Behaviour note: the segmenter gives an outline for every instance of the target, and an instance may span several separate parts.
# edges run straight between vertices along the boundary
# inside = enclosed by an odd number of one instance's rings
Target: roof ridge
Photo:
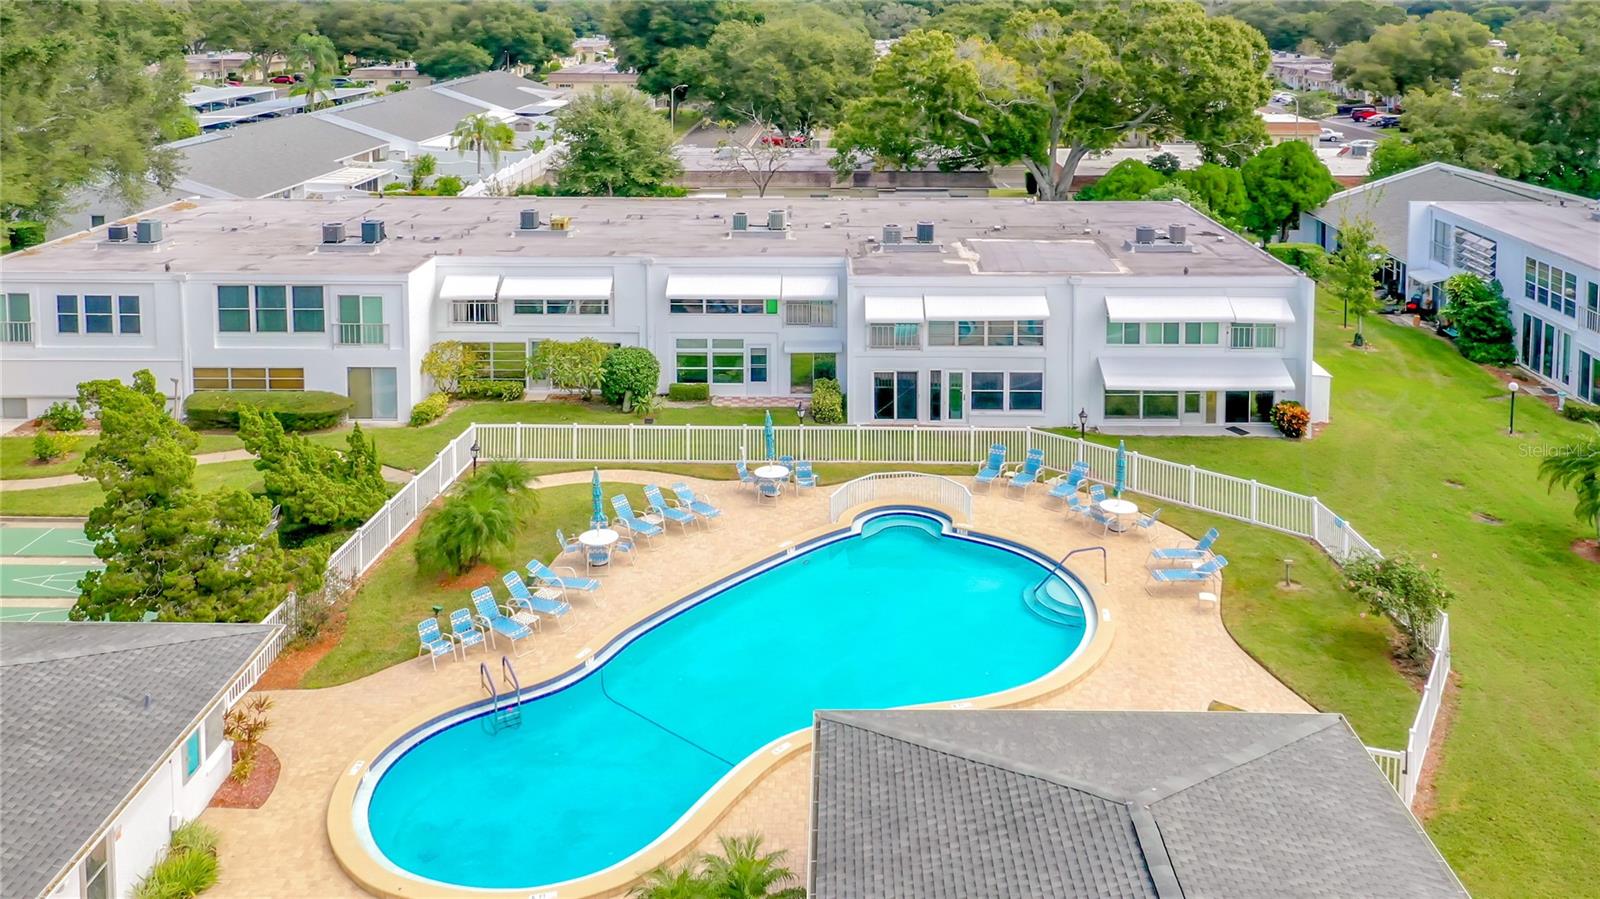
[[[1305,716],[1308,720],[1297,721],[1289,725],[1280,733],[1266,737],[1232,752],[1223,753],[1195,766],[1187,772],[1169,778],[1134,795],[1131,801],[1146,808],[1156,803],[1200,784],[1219,775],[1236,769],[1281,750],[1343,722],[1344,717],[1336,712]]]
[[[11,667],[23,665],[40,665],[55,662],[61,662],[117,653],[177,646],[209,641],[247,636],[259,636],[256,632],[239,630],[230,632],[191,636],[131,646],[98,649],[29,660],[0,659],[0,667]],[[218,624],[232,627],[249,628],[270,628],[275,626],[257,622],[207,622],[203,624]],[[96,625],[105,623],[134,624],[145,626],[143,622],[75,622],[74,624]],[[165,624],[191,624],[188,622],[165,622]]]

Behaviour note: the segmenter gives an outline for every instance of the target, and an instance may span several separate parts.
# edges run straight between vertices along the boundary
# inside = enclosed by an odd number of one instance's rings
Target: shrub
[[[1444,285],[1447,300],[1445,311],[1456,326],[1458,333],[1455,343],[1461,355],[1474,362],[1505,367],[1516,361],[1515,337],[1508,304],[1499,281],[1486,282],[1474,274],[1462,273],[1447,278]]]
[[[100,396],[108,389],[123,386],[118,379],[95,379],[79,383],[77,389],[77,402],[87,416],[98,419]],[[140,369],[134,373],[132,380],[132,390],[147,397],[159,408],[165,409],[167,398],[158,388],[155,377],[149,369]]]
[[[41,431],[35,435],[32,448],[35,459],[40,462],[51,462],[66,456],[76,444],[76,438],[70,435]]]
[[[1360,556],[1346,564],[1345,572],[1352,590],[1375,610],[1392,618],[1405,636],[1404,656],[1414,662],[1426,662],[1431,650],[1427,643],[1427,630],[1454,598],[1454,594],[1435,571],[1430,571],[1403,554],[1394,557]]]
[[[525,383],[521,381],[478,379],[468,379],[461,382],[458,395],[462,398],[512,401],[520,399],[525,393]]]
[[[651,351],[642,347],[622,347],[611,350],[605,357],[601,366],[601,389],[603,401],[619,406],[627,395],[637,398],[656,394],[660,373],[660,363]]]
[[[1283,262],[1298,269],[1312,279],[1319,279],[1325,270],[1328,254],[1323,248],[1315,244],[1303,243],[1279,243],[1267,245],[1266,249],[1273,256]]]
[[[176,829],[172,834],[169,844],[174,852],[189,851],[215,855],[218,836],[215,830],[198,819],[194,819]]]
[[[67,401],[60,401],[52,404],[40,418],[45,425],[55,431],[80,431],[86,426],[86,418],[83,410],[78,403]]]
[[[224,714],[224,736],[236,744],[238,757],[229,776],[238,781],[246,780],[253,768],[261,737],[272,725],[267,713],[272,707],[272,697],[258,694],[249,700],[239,704]]]
[[[462,179],[453,175],[444,175],[435,179],[430,189],[437,195],[449,197],[459,195],[465,186]]]
[[[640,418],[644,418],[654,415],[662,405],[662,397],[654,393],[647,393],[633,400],[633,413]]]
[[[414,553],[420,570],[425,572],[458,575],[466,572],[486,556],[500,551],[509,552],[515,544],[517,529],[516,514],[508,497],[490,490],[469,488],[453,494],[444,504],[425,519],[414,545]]]
[[[18,250],[37,245],[44,242],[47,233],[45,223],[41,221],[25,220],[17,220],[6,223],[8,249]]]
[[[669,400],[679,402],[701,402],[708,401],[710,396],[709,384],[674,383],[669,386],[667,395]]]
[[[133,891],[133,899],[192,899],[218,881],[218,860],[213,853],[173,850],[159,861]]]
[[[286,431],[305,431],[326,429],[339,425],[353,406],[353,402],[345,396],[325,391],[201,391],[190,395],[183,406],[189,425],[197,429],[237,429],[239,425],[239,406],[248,404],[276,418]]]
[[[485,464],[466,486],[467,491],[479,491],[505,499],[519,527],[527,523],[538,510],[538,496],[529,483],[535,478],[523,463],[512,461],[496,461]]]
[[[439,342],[432,346],[423,358],[420,367],[421,372],[433,380],[437,389],[449,395],[458,392],[461,381],[470,378],[477,368],[479,360],[475,351],[459,341]]]
[[[811,410],[813,419],[817,424],[839,424],[845,421],[843,394],[839,382],[833,379],[819,378],[814,380]]]
[[[1600,406],[1593,405],[1569,398],[1565,402],[1561,411],[1563,416],[1569,420],[1583,422],[1583,421],[1600,423]]]
[[[529,375],[548,378],[554,388],[581,393],[585,400],[591,399],[593,392],[601,387],[603,365],[612,349],[590,337],[571,342],[547,340],[540,343],[529,361]]]
[[[427,424],[440,418],[448,408],[449,396],[441,391],[432,394],[414,405],[410,417],[410,425],[415,427]]]
[[[1274,405],[1269,414],[1269,420],[1283,435],[1291,439],[1298,439],[1305,434],[1310,422],[1310,413],[1302,404],[1291,400],[1285,400]]]

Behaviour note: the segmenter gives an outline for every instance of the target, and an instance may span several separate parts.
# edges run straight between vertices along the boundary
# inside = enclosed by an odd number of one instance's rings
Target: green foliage
[[[430,153],[425,153],[412,158],[407,163],[409,190],[416,191],[422,190],[426,185],[427,180],[435,174],[437,169],[437,157]]]
[[[1151,157],[1148,164],[1151,169],[1165,177],[1170,178],[1178,172],[1181,166],[1181,162],[1177,156],[1169,152],[1163,152]]]
[[[704,402],[709,400],[710,394],[709,384],[697,383],[673,383],[669,385],[667,396],[669,400],[676,402]]]
[[[1516,361],[1515,335],[1508,304],[1499,281],[1487,282],[1469,272],[1450,276],[1444,283],[1446,302],[1444,311],[1456,325],[1458,333],[1455,343],[1462,355],[1473,362],[1501,366],[1510,365]]]
[[[425,572],[454,575],[464,574],[485,557],[508,551],[514,546],[518,527],[517,514],[507,494],[486,489],[473,489],[468,486],[453,492],[440,507],[425,518],[413,548],[419,569]]]
[[[656,394],[660,376],[660,363],[651,351],[642,347],[620,347],[610,351],[602,362],[601,377],[602,398],[605,402],[620,405],[625,395],[630,393],[635,400]]]
[[[1380,140],[1372,153],[1372,161],[1368,176],[1369,182],[1388,177],[1420,166],[1427,162],[1419,148],[1403,137],[1393,136]]]
[[[601,388],[605,359],[612,349],[590,338],[583,338],[577,341],[541,341],[529,362],[529,373],[532,377],[548,379],[555,389],[581,393],[586,400],[592,398],[594,391]]]
[[[1350,0],[1329,4],[1287,4],[1270,0],[1247,0],[1223,7],[1222,13],[1245,22],[1262,32],[1272,50],[1293,51],[1307,44],[1331,44],[1340,45],[1369,38],[1379,25],[1404,21],[1407,15],[1401,7],[1367,0]]]
[[[925,25],[930,17],[929,12],[922,7],[900,2],[890,2],[880,6],[865,20],[871,37],[875,39],[896,39]]]
[[[1540,462],[1539,476],[1553,492],[1558,486],[1571,490],[1575,495],[1574,515],[1579,522],[1594,530],[1596,537],[1600,540],[1600,431],[1595,434],[1561,447]]]
[[[720,24],[729,19],[753,20],[757,17],[747,4],[730,0],[679,0],[670,4],[651,0],[626,0],[614,4],[606,11],[605,32],[613,43],[620,68],[635,70],[639,75],[638,89],[648,94],[663,95],[683,80],[675,51],[706,46]]]
[[[170,846],[175,853],[189,851],[215,855],[218,838],[217,832],[199,819],[194,819],[178,827],[171,835]]]
[[[118,379],[97,379],[78,383],[77,389],[77,402],[87,416],[98,419],[99,399],[101,392],[111,387],[119,387],[123,386]],[[140,369],[134,373],[132,380],[132,389],[148,398],[160,408],[165,408],[166,398],[160,391],[153,374],[149,369]]]
[[[784,864],[785,851],[762,852],[762,838],[758,833],[741,836],[718,836],[722,854],[710,853],[686,862],[678,868],[660,866],[647,874],[643,883],[628,894],[637,899],[803,899],[805,892],[801,886],[791,884],[799,878]]]
[[[1402,656],[1413,662],[1426,662],[1431,650],[1427,640],[1427,630],[1456,596],[1436,570],[1429,570],[1402,553],[1389,559],[1364,554],[1346,563],[1344,570],[1352,591],[1376,611],[1391,618],[1400,629],[1405,638]]]
[[[508,401],[521,399],[525,392],[525,382],[516,380],[497,380],[472,378],[461,381],[459,396],[465,399],[497,400]]]
[[[450,396],[441,391],[431,394],[423,400],[413,405],[409,423],[414,427],[425,425],[440,418],[447,410]]]
[[[481,491],[504,499],[512,513],[518,528],[525,526],[537,513],[539,508],[538,493],[531,487],[534,477],[528,467],[522,463],[513,461],[493,461],[483,465],[471,479],[466,489],[473,491]]]
[[[168,852],[133,890],[132,899],[193,899],[218,881],[218,861],[215,853],[173,850]]]
[[[1173,178],[1174,182],[1192,191],[1201,202],[1195,205],[1209,210],[1213,217],[1232,228],[1243,228],[1240,223],[1249,203],[1240,169],[1206,161],[1194,169],[1180,170]]]
[[[1079,200],[1137,200],[1142,198],[1150,191],[1167,183],[1167,177],[1144,162],[1136,159],[1125,159],[1112,166],[1103,177],[1081,189],[1075,197]]]
[[[339,56],[332,41],[326,37],[314,34],[302,34],[296,38],[290,50],[288,59],[291,67],[299,71],[305,79],[301,85],[307,96],[306,111],[314,111],[329,101],[333,90],[333,78],[340,73]]]
[[[466,3],[455,3],[447,6],[434,31],[434,36],[463,40],[481,49],[494,67],[505,68],[527,65],[537,68],[558,55],[570,51],[574,35],[563,16],[542,12],[532,4],[508,0],[476,0]]]
[[[33,439],[32,449],[35,460],[42,463],[52,462],[65,457],[77,443],[77,438],[69,434],[54,433],[47,431],[39,431]]]
[[[1291,400],[1277,402],[1271,409],[1269,415],[1270,422],[1287,438],[1296,439],[1303,437],[1310,423],[1310,412],[1301,404]]]
[[[266,497],[280,507],[285,532],[358,528],[388,500],[388,486],[382,475],[375,444],[363,435],[360,424],[353,426],[343,453],[300,436],[286,434],[278,419],[246,404],[239,409],[239,435],[246,448],[257,457],[254,468],[263,473]]]
[[[1162,202],[1177,200],[1189,205],[1204,215],[1215,217],[1213,211],[1209,209],[1201,198],[1194,194],[1189,188],[1174,182],[1167,182],[1149,191],[1138,199]]]
[[[43,221],[17,220],[9,222],[0,222],[0,228],[4,234],[6,251],[20,250],[43,243],[47,235],[47,227]]]
[[[646,99],[636,91],[604,88],[578,97],[556,114],[555,136],[567,145],[554,170],[558,191],[571,195],[654,196],[683,170],[672,150],[676,139],[668,122],[653,110]]]
[[[453,175],[446,175],[436,178],[430,189],[433,195],[449,197],[458,196],[465,187],[465,183],[460,177]]]
[[[493,118],[486,114],[478,113],[467,117],[458,122],[451,134],[451,149],[459,151],[470,151],[475,153],[477,174],[481,177],[483,172],[483,156],[487,152],[491,162],[491,169],[498,171],[503,152],[514,148],[516,135],[510,125]]]
[[[1491,30],[1462,12],[1435,11],[1422,18],[1379,27],[1368,39],[1343,46],[1334,57],[1334,75],[1353,90],[1366,90],[1385,96],[1402,94],[1411,88],[1434,82],[1448,84],[1469,70],[1490,66],[1497,56],[1487,43],[1493,36]]]
[[[432,9],[419,4],[397,3],[329,3],[315,9],[317,32],[331,39],[340,55],[347,54],[362,62],[384,62],[413,58],[421,47],[429,27]]]
[[[438,390],[453,395],[459,390],[461,381],[471,376],[478,368],[480,361],[475,351],[460,341],[450,340],[436,343],[425,354],[420,365],[421,373],[431,378]]]
[[[46,412],[40,416],[41,422],[54,431],[80,431],[86,426],[86,419],[83,409],[78,403],[67,401],[58,401],[47,408]]]
[[[1365,344],[1364,317],[1377,311],[1379,304],[1375,291],[1375,276],[1386,249],[1376,241],[1375,229],[1370,219],[1360,217],[1340,222],[1339,230],[1339,249],[1328,258],[1323,273],[1323,285],[1329,295],[1343,303],[1357,319],[1354,345],[1361,346]]]
[[[1320,91],[1301,91],[1296,93],[1298,104],[1297,112],[1300,116],[1313,119],[1321,119],[1335,114],[1337,105],[1334,96],[1328,93]]]
[[[226,47],[251,53],[251,58],[239,74],[266,77],[269,62],[278,56],[287,56],[297,35],[313,32],[315,25],[311,20],[306,5],[285,0],[212,0],[197,5],[194,9],[199,40],[207,47]]]
[[[494,59],[488,52],[469,42],[460,40],[444,40],[418,51],[414,57],[418,73],[439,80],[446,80],[458,78],[488,70],[493,65]]]
[[[813,383],[811,410],[813,420],[819,424],[838,424],[845,422],[844,403],[842,388],[837,380],[828,378],[816,378]]]
[[[1322,206],[1339,186],[1311,147],[1302,141],[1286,141],[1258,153],[1243,164],[1241,175],[1249,204],[1244,212],[1243,222],[1247,229],[1265,242],[1271,239],[1284,240],[1289,227],[1298,222],[1301,213]]]
[[[1277,259],[1298,269],[1314,280],[1320,280],[1328,267],[1328,254],[1320,245],[1306,243],[1277,243],[1267,245],[1266,250]]]
[[[237,429],[240,424],[240,408],[247,405],[273,416],[287,431],[310,431],[331,428],[342,422],[354,404],[348,397],[325,391],[199,391],[186,398],[184,406],[185,417],[192,426],[202,429]]]
[[[1600,406],[1587,403],[1569,397],[1562,406],[1561,412],[1564,418],[1573,421],[1600,423]]]

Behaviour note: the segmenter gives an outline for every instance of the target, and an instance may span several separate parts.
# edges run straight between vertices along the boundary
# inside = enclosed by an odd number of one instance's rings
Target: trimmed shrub
[[[444,414],[448,407],[449,397],[445,392],[435,392],[413,406],[409,424],[414,427],[424,425],[436,420]]]
[[[218,859],[210,852],[178,851],[169,852],[133,890],[133,899],[192,899],[216,883],[218,879]]]
[[[833,379],[819,378],[814,380],[811,409],[813,420],[819,424],[839,424],[845,421],[843,394],[839,382]]]
[[[1565,402],[1561,411],[1563,416],[1569,420],[1575,421],[1600,423],[1600,406],[1585,403],[1569,397]]]
[[[656,394],[660,375],[660,363],[651,351],[642,347],[621,347],[612,350],[605,358],[601,367],[601,389],[603,401],[615,405],[621,405],[625,397],[630,394],[636,398]]]
[[[54,431],[75,431],[82,430],[86,425],[86,418],[83,410],[77,403],[68,401],[60,401],[52,404],[40,418],[43,423]]]
[[[520,381],[479,379],[467,379],[460,382],[458,396],[469,399],[480,399],[510,401],[521,399],[525,392],[525,383]]]
[[[1305,434],[1310,422],[1310,413],[1304,406],[1295,401],[1285,400],[1274,405],[1269,414],[1269,420],[1283,435],[1291,439],[1298,439]]]
[[[327,429],[338,425],[353,407],[353,402],[345,396],[325,391],[201,391],[190,395],[183,406],[188,424],[197,429],[237,429],[239,425],[239,409],[241,405],[250,405],[275,417],[286,431],[306,431]]]
[[[75,437],[66,434],[54,433],[47,431],[40,431],[35,436],[32,448],[35,459],[40,462],[51,462],[64,457],[72,450],[77,441]]]
[[[667,395],[669,400],[679,402],[701,402],[708,401],[710,397],[710,391],[709,384],[674,383],[669,386]]]
[[[1317,280],[1325,270],[1328,254],[1323,248],[1315,244],[1303,243],[1279,243],[1267,245],[1266,250],[1273,256],[1283,262],[1298,269],[1309,277]]]
[[[1473,362],[1498,366],[1508,366],[1516,361],[1515,333],[1508,304],[1499,281],[1485,281],[1473,274],[1462,273],[1449,277],[1444,283],[1446,302],[1444,311],[1457,327],[1456,345],[1461,355]]]

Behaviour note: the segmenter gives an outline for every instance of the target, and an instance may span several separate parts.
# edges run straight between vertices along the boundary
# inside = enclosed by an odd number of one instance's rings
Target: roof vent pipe
[[[324,222],[321,227],[322,243],[327,244],[338,244],[343,242],[346,236],[345,231],[345,225],[341,222]]]
[[[787,215],[784,209],[771,209],[768,214],[768,221],[767,226],[769,230],[776,231],[782,231],[787,229]]]
[[[924,244],[932,243],[934,239],[934,222],[924,220],[917,223],[915,232],[917,242]]]
[[[900,244],[902,239],[901,228],[898,224],[887,224],[883,226],[882,235],[882,243],[886,245],[896,245]]]
[[[1179,223],[1170,224],[1167,232],[1169,240],[1174,243],[1187,243],[1187,229],[1186,225]]]
[[[1156,231],[1154,227],[1149,225],[1137,225],[1135,231],[1135,242],[1141,244],[1148,244],[1155,242]]]
[[[745,212],[735,212],[732,216],[732,230],[741,232],[748,230],[748,214]]]
[[[541,224],[539,211],[535,208],[527,208],[521,210],[519,214],[519,226],[520,230],[537,230]]]

